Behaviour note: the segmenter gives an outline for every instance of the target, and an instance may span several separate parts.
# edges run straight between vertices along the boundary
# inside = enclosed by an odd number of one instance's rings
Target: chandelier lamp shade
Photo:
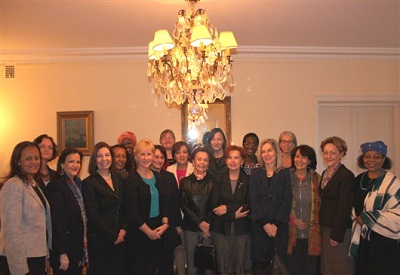
[[[198,0],[184,0],[189,3],[187,9],[178,11],[178,19],[171,37],[167,30],[163,29],[156,31],[154,35],[154,40],[149,43],[147,76],[153,78],[156,94],[164,94],[167,104],[175,103],[180,105],[188,101],[190,117],[190,105],[194,105],[197,113],[206,113],[207,103],[213,103],[217,99],[224,99],[227,91],[235,85],[232,70],[231,49],[235,49],[238,45],[232,32],[219,32],[209,21],[205,10],[196,8]],[[201,117],[194,121],[197,125],[207,118]],[[203,109],[203,112],[199,112],[199,108]]]

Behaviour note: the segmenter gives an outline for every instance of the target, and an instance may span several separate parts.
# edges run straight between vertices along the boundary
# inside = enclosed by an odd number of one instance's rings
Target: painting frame
[[[202,135],[213,128],[221,128],[225,134],[228,146],[232,142],[231,133],[231,97],[227,96],[225,99],[221,100],[218,99],[213,103],[208,104],[207,112],[208,118],[205,122],[197,127],[203,128],[201,130],[197,129],[199,136],[192,138],[189,132],[188,117],[188,103],[186,102],[182,105],[181,112],[181,129],[182,139],[192,145],[196,143],[200,143],[202,139]],[[212,111],[218,109],[215,113]]]
[[[74,147],[82,152],[86,156],[90,155],[92,149],[94,145],[94,111],[69,111],[65,112],[57,112],[57,144],[60,152],[69,147]]]

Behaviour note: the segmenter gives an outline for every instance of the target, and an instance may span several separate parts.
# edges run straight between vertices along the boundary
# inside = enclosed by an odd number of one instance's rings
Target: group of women
[[[201,271],[212,275],[212,270],[198,270],[194,261],[195,248],[200,243],[216,245],[218,274],[262,274],[275,255],[279,256],[292,274],[400,274],[400,181],[389,171],[391,162],[387,155],[387,147],[382,141],[368,142],[361,145],[361,155],[358,159],[359,166],[367,171],[357,177],[340,162],[348,150],[345,141],[335,136],[324,139],[320,147],[326,167],[321,176],[316,171],[317,163],[315,150],[307,145],[298,145],[294,134],[289,131],[282,132],[278,139],[265,139],[260,142],[256,134],[248,132],[243,139],[242,146],[228,145],[223,130],[216,128],[208,132],[203,145],[193,148],[184,141],[176,142],[174,133],[167,129],[160,134],[160,146],[147,139],[138,141],[132,132],[127,131],[118,136],[118,144],[111,147],[106,142],[99,142],[94,146],[88,166],[89,176],[82,181],[79,177],[83,154],[75,148],[66,148],[58,157],[56,172],[50,169],[47,164],[58,156],[57,148],[52,138],[44,134],[33,141],[20,142],[13,150],[9,173],[5,176],[0,195],[0,274],[44,274],[51,265],[54,274],[81,274],[85,266],[89,274],[197,274]]]

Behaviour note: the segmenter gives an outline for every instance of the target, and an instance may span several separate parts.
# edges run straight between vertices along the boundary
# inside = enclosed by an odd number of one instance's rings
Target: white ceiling
[[[232,29],[240,46],[303,47],[350,47],[373,48],[400,48],[400,8],[399,1],[317,0],[313,1],[297,0],[268,0],[202,0],[197,6],[205,9],[211,22],[221,31]],[[176,21],[178,10],[185,8],[187,4],[182,0],[159,0],[155,1],[137,0],[71,0],[9,1],[1,0],[0,5],[0,50],[33,49],[80,48],[114,47],[147,47],[147,43],[153,39],[154,31],[161,28],[167,29],[171,32]]]

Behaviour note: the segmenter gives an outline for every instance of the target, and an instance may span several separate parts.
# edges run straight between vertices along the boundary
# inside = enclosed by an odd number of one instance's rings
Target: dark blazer
[[[95,236],[101,239],[114,243],[118,236],[120,229],[126,229],[124,212],[122,207],[123,203],[123,197],[124,189],[122,183],[122,178],[117,174],[112,173],[112,179],[114,187],[114,191],[110,188],[105,180],[97,173],[91,175],[84,180],[82,184],[82,190],[88,222],[87,221],[88,236]]]
[[[45,194],[52,209],[51,214],[53,234],[51,257],[53,268],[58,268],[60,264],[60,255],[66,253],[71,264],[77,265],[82,260],[83,254],[84,226],[83,218],[79,204],[74,194],[68,186],[68,180],[67,176],[61,176],[57,175],[50,181],[45,190]]]
[[[194,174],[189,175],[189,176],[182,179],[180,187],[181,207],[184,217],[182,221],[182,229],[191,231],[195,232],[200,231],[199,224],[203,221],[212,224],[213,214],[211,206],[211,193],[214,183],[213,184],[214,179],[208,172],[202,180],[198,180]]]
[[[344,235],[347,228],[351,228],[352,224],[351,217],[351,212],[353,200],[354,184],[355,179],[353,173],[342,164],[337,170],[329,181],[324,189],[320,189],[321,195],[320,220],[321,225],[332,229],[330,238],[338,242],[343,242]],[[325,172],[325,170],[321,177],[321,181]]]
[[[215,176],[221,173],[228,171],[228,169],[225,162],[226,157],[224,156],[217,160],[216,158],[212,156],[210,160],[209,166],[208,169],[208,174]]]
[[[231,226],[232,222],[234,222],[235,234],[238,235],[250,234],[250,222],[248,218],[235,219],[235,213],[242,205],[244,211],[250,210],[249,201],[249,195],[248,191],[249,185],[249,177],[242,169],[241,171],[233,194],[232,191],[231,184],[228,171],[221,174],[215,178],[215,184],[211,194],[211,210],[221,205],[227,205],[227,213],[221,216],[215,215],[214,213],[213,231],[230,237]]]
[[[134,171],[123,181],[126,187],[125,194],[125,205],[124,203],[129,231],[133,231],[142,235],[143,239],[148,239],[147,235],[138,229],[145,223],[149,225],[150,216],[151,198],[150,187],[142,179],[138,172]],[[159,196],[160,226],[162,217],[168,217],[169,211],[169,207],[166,201],[165,190],[165,184],[163,183],[163,179],[159,172],[153,172],[156,179],[156,186],[159,192]]]
[[[168,212],[169,226],[175,230],[175,227],[180,226],[182,219],[180,209],[180,202],[179,191],[176,179],[173,173],[167,171],[161,170],[160,173],[163,179],[163,188],[165,192],[165,196],[168,206]]]
[[[42,190],[43,191],[45,190],[46,186],[46,185],[43,180],[41,176],[40,177],[40,173],[38,173],[35,177],[35,179],[39,186]],[[47,166],[48,172],[49,170],[50,182],[57,174],[57,172],[49,167],[50,166]]]
[[[251,206],[250,219],[252,220],[251,231],[251,245],[253,264],[256,267],[263,257],[269,261],[275,253],[273,248],[276,247],[276,251],[284,262],[286,257],[288,230],[288,224],[290,212],[292,204],[292,193],[290,175],[288,169],[282,169],[274,174],[269,181],[264,168],[256,168],[252,170],[250,178],[250,185],[249,189],[250,195],[250,208]],[[271,223],[277,225],[277,234],[275,238],[269,237],[262,227],[267,223]]]
[[[167,215],[169,223],[169,227],[164,234],[164,243],[167,248],[174,248],[181,244],[181,239],[176,231],[176,227],[181,225],[182,218],[181,216],[179,191],[176,179],[173,173],[167,171],[161,170],[160,173],[163,180],[162,182],[166,204],[168,205],[167,209],[169,210]],[[173,251],[171,251],[171,258],[173,259]],[[172,260],[171,265],[173,261]]]
[[[257,222],[262,226],[268,223],[273,223],[277,225],[281,223],[287,223],[289,220],[289,216],[292,204],[292,197],[291,182],[289,172],[287,169],[283,169],[273,175],[273,176],[269,185],[266,174],[266,170],[262,168],[254,168],[250,178],[250,206],[251,208],[250,217],[252,221]]]

